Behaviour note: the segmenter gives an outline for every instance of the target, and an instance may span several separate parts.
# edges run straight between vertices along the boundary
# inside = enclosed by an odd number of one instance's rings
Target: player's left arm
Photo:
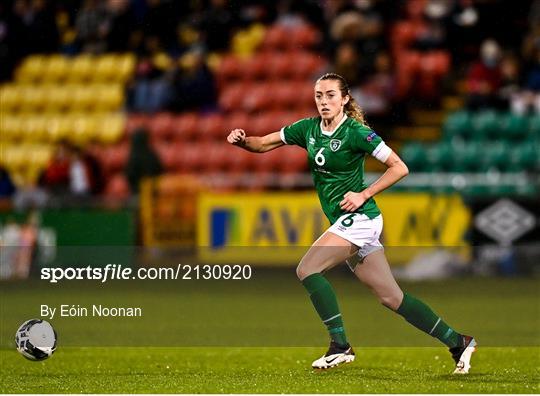
[[[353,212],[365,203],[368,199],[381,192],[393,185],[409,173],[408,167],[394,151],[390,151],[390,153],[383,163],[388,167],[381,177],[364,190],[360,192],[355,192],[349,191],[344,195],[344,199],[339,203],[342,210]]]

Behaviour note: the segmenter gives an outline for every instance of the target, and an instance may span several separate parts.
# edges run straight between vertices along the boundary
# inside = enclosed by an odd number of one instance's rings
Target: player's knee
[[[296,270],[296,274],[299,280],[301,281],[303,280],[310,275],[316,272],[316,271],[311,270],[308,265],[302,261],[301,261],[297,267]]]
[[[401,303],[402,297],[403,296],[397,295],[385,295],[383,296],[379,296],[379,300],[381,304],[394,311],[396,311],[399,307]]]

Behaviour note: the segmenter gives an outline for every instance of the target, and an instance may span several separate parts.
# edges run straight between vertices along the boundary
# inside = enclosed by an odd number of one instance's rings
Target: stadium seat
[[[289,53],[279,53],[270,58],[267,71],[267,77],[271,79],[277,80],[281,82],[281,80],[290,78],[292,74],[293,65],[295,61],[294,56]]]
[[[117,173],[112,176],[107,182],[104,191],[104,196],[108,198],[122,200],[129,198],[130,194],[130,190],[129,185],[125,176],[121,173]]]
[[[47,99],[44,106],[44,110],[48,112],[55,113],[59,112],[69,107],[73,103],[74,97],[74,91],[76,88],[76,86],[70,84],[68,85],[52,85],[47,88]]]
[[[202,163],[202,167],[203,171],[212,173],[221,172],[226,168],[226,163],[228,159],[228,148],[226,142],[217,142],[211,144],[207,146],[205,159]]]
[[[16,81],[20,83],[33,83],[44,78],[44,71],[46,63],[46,57],[42,55],[32,55],[25,58],[22,64],[17,68],[16,73]]]
[[[23,135],[22,138],[30,143],[33,143],[41,141],[46,140],[47,130],[47,120],[42,116],[33,114],[28,116],[19,118],[21,125],[21,131]]]
[[[540,139],[540,117],[539,113],[534,115],[530,116],[528,121],[528,129],[530,136],[535,138],[536,140]]]
[[[76,112],[83,112],[88,111],[95,106],[96,102],[101,101],[101,98],[97,92],[92,85],[76,84],[78,85],[66,85],[65,88],[69,93],[69,99],[68,106],[71,111]]]
[[[10,112],[17,111],[21,105],[22,99],[21,85],[11,84],[6,84],[1,87],[0,92],[0,99],[2,110],[6,112]]]
[[[244,112],[240,111],[236,111],[225,116],[224,119],[224,126],[223,124],[224,129],[225,137],[229,134],[228,133],[234,129],[245,129],[248,134],[252,133],[251,132],[251,120],[249,116]]]
[[[514,114],[509,112],[500,115],[500,125],[497,136],[498,137],[504,140],[511,141],[522,139],[527,137],[529,131],[528,126],[528,120],[526,116]]]
[[[68,70],[67,79],[72,82],[81,83],[91,79],[94,73],[95,65],[95,58],[91,55],[86,54],[82,54],[75,57],[71,60],[71,64]]]
[[[72,131],[68,137],[71,142],[75,144],[83,147],[96,138],[98,134],[96,120],[86,114],[81,114],[77,115],[72,115]]]
[[[153,138],[154,138],[158,141],[163,141],[170,140],[174,136],[173,125],[175,118],[172,114],[168,113],[159,113],[149,118],[149,130]]]
[[[508,162],[507,166],[509,171],[519,172],[520,171],[537,171],[540,169],[535,169],[535,165],[536,167],[538,163],[539,154],[538,156],[539,147],[533,144],[525,142],[521,144],[513,146],[509,148]]]
[[[314,76],[318,76],[320,74],[325,63],[321,57],[309,52],[301,51],[296,51],[288,54],[290,65],[290,74],[292,78],[305,81],[307,79],[311,80]]]
[[[120,140],[124,134],[125,130],[125,124],[126,122],[124,114],[116,114],[111,114],[95,116],[96,122],[95,138],[101,143],[108,145],[114,144]]]
[[[422,144],[418,143],[407,143],[401,150],[401,155],[406,165],[413,171],[422,171],[426,169],[427,165],[426,158],[427,156],[425,148]]]
[[[272,98],[272,93],[270,90],[271,85],[264,83],[257,83],[252,85],[248,85],[243,92],[241,108],[247,111],[252,113],[265,110],[271,104]]]
[[[134,113],[130,113],[126,121],[126,131],[129,136],[136,130],[140,128],[148,128],[150,121],[150,117],[145,114]]]
[[[482,166],[481,157],[482,157],[480,145],[482,144],[476,141],[471,141],[464,144],[452,144],[452,155],[451,170],[455,172],[473,172],[479,170]]]
[[[320,34],[318,30],[311,26],[307,24],[293,28],[289,31],[287,44],[290,49],[297,50],[299,49],[304,50],[313,48],[320,40]]]
[[[112,111],[119,110],[124,103],[124,94],[122,84],[102,84],[93,86],[92,90],[96,96],[93,102],[93,106],[96,111]]]
[[[218,113],[207,114],[201,115],[197,124],[197,139],[202,140],[220,140],[224,142],[228,132],[224,128],[224,119],[222,115]]]
[[[67,117],[63,115],[56,114],[48,116],[47,120],[45,140],[50,143],[56,143],[63,139],[67,139],[73,130],[71,117]]]
[[[101,83],[116,80],[117,71],[119,64],[119,59],[117,55],[111,54],[99,55],[95,60],[95,66],[94,71],[92,74],[92,80],[96,81]]]
[[[288,46],[289,38],[290,31],[286,28],[280,25],[274,25],[269,27],[266,31],[261,47],[263,49],[281,50],[286,48]]]
[[[472,130],[473,134],[470,138],[477,140],[482,140],[486,138],[496,136],[500,127],[498,115],[496,111],[492,110],[484,110],[473,114],[472,120]]]
[[[444,122],[443,127],[444,137],[449,140],[453,139],[456,137],[461,137],[470,136],[472,130],[472,126],[471,115],[468,111],[464,110],[460,110],[449,115]]]
[[[508,161],[509,152],[508,152],[506,143],[500,142],[496,142],[482,145],[481,154],[480,158],[478,159],[480,162],[480,171],[487,171],[496,169],[502,171],[503,171],[509,166]]]
[[[65,80],[71,71],[72,65],[72,61],[68,58],[66,56],[57,54],[58,55],[52,55],[48,57],[42,70],[43,76],[42,78],[44,82],[49,83],[57,83],[61,81]]]
[[[282,159],[279,163],[279,168],[282,173],[297,173],[306,171],[308,169],[307,162],[307,156],[305,150],[299,147],[291,146],[287,146],[282,148],[280,154]]]
[[[176,165],[176,155],[177,157],[176,147],[168,142],[160,142],[155,145],[155,150],[159,157],[162,164],[167,171],[171,171],[175,169]]]
[[[232,55],[225,55],[221,60],[218,67],[216,74],[221,87],[222,81],[229,81],[241,78],[243,73],[243,61],[236,56]]]
[[[242,76],[245,79],[257,80],[266,77],[268,72],[268,65],[270,61],[272,54],[266,53],[261,53],[249,58],[243,63],[242,68],[243,69]]]
[[[191,112],[178,115],[174,120],[171,126],[173,131],[174,140],[182,142],[185,142],[192,138],[196,138],[197,132],[197,126],[199,119],[198,114]]]
[[[248,93],[251,94],[248,90],[247,92],[248,84],[241,82],[236,83],[232,83],[223,88],[219,96],[219,100],[218,100],[220,108],[227,112],[238,111],[241,109],[244,100]]]
[[[130,148],[127,143],[122,143],[114,146],[109,146],[103,150],[103,156],[101,156],[102,164],[104,172],[108,174],[118,172],[122,170],[125,166],[127,162],[129,154]]]
[[[445,142],[440,142],[428,146],[426,150],[426,157],[428,169],[431,172],[443,171],[447,171],[451,169],[453,156],[452,149],[449,143]]]

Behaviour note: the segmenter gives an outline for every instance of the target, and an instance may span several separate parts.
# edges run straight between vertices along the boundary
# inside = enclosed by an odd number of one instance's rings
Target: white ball
[[[26,358],[34,361],[38,361],[46,359],[52,355],[56,349],[57,343],[57,334],[51,325],[46,321],[39,319],[32,319],[23,323],[19,328],[16,333],[15,339],[18,351]]]

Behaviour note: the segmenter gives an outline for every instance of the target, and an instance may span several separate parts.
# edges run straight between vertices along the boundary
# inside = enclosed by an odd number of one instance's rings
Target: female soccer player
[[[354,361],[355,355],[347,339],[343,322],[334,290],[322,273],[345,260],[357,277],[370,288],[382,304],[404,317],[409,323],[447,345],[456,363],[455,373],[469,373],[471,354],[476,350],[476,342],[473,337],[460,334],[449,326],[423,302],[402,291],[394,279],[379,239],[383,223],[381,213],[372,197],[386,189],[408,174],[408,168],[402,161],[365,122],[362,111],[350,94],[347,82],[340,75],[329,73],[319,78],[315,85],[315,101],[320,116],[301,120],[263,137],[247,136],[243,129],[234,129],[227,137],[228,142],[255,153],[264,153],[286,144],[295,144],[307,150],[310,169],[323,211],[333,225],[317,239],[301,260],[296,271],[322,321],[326,326],[331,339],[330,346],[326,354],[312,363],[312,368],[323,369]],[[370,186],[364,185],[364,156],[368,153],[388,166],[386,172]]]

